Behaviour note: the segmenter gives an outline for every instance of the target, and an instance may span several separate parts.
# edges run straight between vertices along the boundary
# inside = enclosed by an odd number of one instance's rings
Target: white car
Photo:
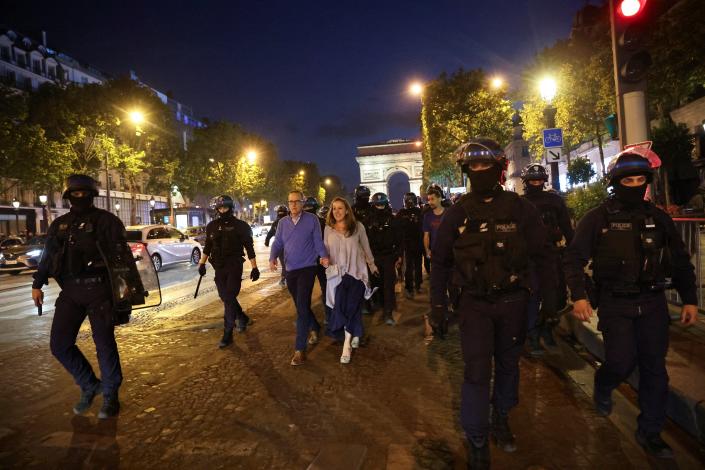
[[[154,264],[156,270],[159,271],[165,266],[180,262],[198,263],[201,257],[201,244],[190,238],[180,231],[170,225],[137,225],[126,227],[128,242],[135,256],[141,255],[142,250],[146,249]]]

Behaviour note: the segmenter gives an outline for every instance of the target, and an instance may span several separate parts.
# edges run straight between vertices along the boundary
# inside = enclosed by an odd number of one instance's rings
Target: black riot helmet
[[[226,195],[222,195],[213,199],[211,204],[214,209],[217,210],[221,207],[226,207],[233,211],[234,207],[234,202],[231,196]]]
[[[385,209],[390,208],[390,204],[388,196],[385,193],[379,192],[373,195],[370,200],[370,204],[371,204],[375,206],[384,206]]]
[[[522,171],[521,178],[525,185],[529,180],[543,180],[544,182],[548,181],[548,174],[544,166],[540,164],[536,163],[528,164]]]
[[[309,196],[305,201],[303,206],[303,210],[307,212],[311,213],[315,215],[317,212],[319,208],[319,204],[315,197],[311,196]]]
[[[355,188],[354,193],[355,202],[356,201],[368,202],[370,198],[371,193],[370,188],[364,185],[360,185]]]
[[[289,212],[287,207],[283,205],[278,205],[275,210],[276,210],[277,217],[280,218],[287,216]]]
[[[504,151],[500,145],[494,140],[486,138],[477,138],[470,141],[459,146],[456,152],[457,161],[464,173],[470,175],[470,162],[487,162],[495,164],[499,166],[501,170],[505,170],[507,166],[507,159]]]
[[[658,168],[661,164],[660,158],[650,149],[643,148],[630,148],[619,153],[609,164],[607,170],[607,178],[610,185],[614,185],[618,183],[620,179],[627,176],[644,175],[647,179],[647,183],[651,183],[655,168]]]
[[[321,218],[326,219],[328,214],[330,210],[330,207],[328,206],[323,206],[318,210],[318,214],[317,215]]]
[[[69,199],[70,192],[75,191],[87,191],[91,193],[90,197],[94,197],[98,195],[98,185],[95,179],[87,175],[79,174],[75,174],[70,176],[66,179],[65,188],[62,197],[64,199]]]
[[[409,192],[405,194],[403,199],[404,203],[404,207],[408,209],[412,208],[417,207],[418,201],[416,194],[412,192]]]
[[[427,196],[433,194],[437,195],[441,200],[445,200],[445,195],[443,190],[441,186],[435,183],[431,183],[427,188],[426,193]]]

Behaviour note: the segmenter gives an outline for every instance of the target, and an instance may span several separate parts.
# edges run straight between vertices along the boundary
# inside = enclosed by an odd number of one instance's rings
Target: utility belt
[[[598,291],[603,292],[613,297],[626,297],[639,295],[645,293],[656,293],[665,291],[667,289],[671,288],[671,283],[667,281],[663,281],[665,282],[640,284],[627,286],[610,286],[609,288],[597,285]]]
[[[62,279],[63,284],[68,285],[84,285],[84,286],[107,283],[108,281],[107,275],[94,275],[90,276],[67,277]]]
[[[493,303],[495,303],[501,300],[506,301],[517,300],[530,291],[526,288],[520,285],[516,285],[505,288],[501,288],[497,287],[488,289],[484,292],[479,289],[465,286],[461,288],[461,295],[467,294],[476,299],[483,300]]]

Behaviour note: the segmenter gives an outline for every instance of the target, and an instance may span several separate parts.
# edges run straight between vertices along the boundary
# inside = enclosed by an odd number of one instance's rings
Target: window
[[[0,59],[1,59],[8,62],[10,61],[10,48],[6,46],[0,46]]]
[[[54,80],[57,78],[56,73],[56,67],[54,66],[49,66],[48,69],[48,77],[53,80]]]
[[[154,228],[156,229],[151,229],[147,237],[148,240],[155,239],[162,239],[169,238],[169,234],[165,228]]]
[[[126,180],[124,176],[125,175],[120,175],[120,188],[121,190],[125,190],[126,188]]]
[[[17,64],[21,67],[26,67],[27,65],[26,58],[24,53],[17,53],[16,58],[17,56]]]
[[[41,75],[42,71],[41,61],[36,59],[33,59],[32,62],[32,71],[37,74]]]

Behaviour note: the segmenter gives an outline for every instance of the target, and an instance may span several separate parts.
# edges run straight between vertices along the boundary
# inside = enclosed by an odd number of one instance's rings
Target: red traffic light
[[[617,9],[620,15],[626,18],[630,18],[635,16],[643,10],[646,0],[620,0],[619,5]]]

